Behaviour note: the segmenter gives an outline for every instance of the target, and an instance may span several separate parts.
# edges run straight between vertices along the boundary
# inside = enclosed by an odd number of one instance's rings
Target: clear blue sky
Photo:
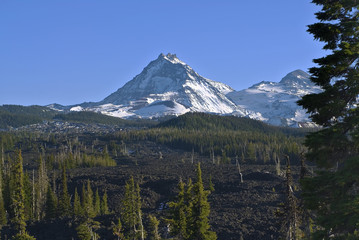
[[[224,82],[237,90],[244,89],[260,81],[278,81],[291,71],[298,69],[306,70],[313,65],[312,59],[325,55],[319,42],[315,41],[306,31],[307,25],[316,22],[314,13],[320,9],[308,0],[260,0],[256,1],[228,0],[88,0],[33,0],[29,1],[11,0],[0,0],[0,104],[42,105],[57,103],[65,105],[81,103],[85,101],[99,101],[122,86],[142,71],[149,62],[157,58],[160,53],[174,53],[201,75],[212,80]]]

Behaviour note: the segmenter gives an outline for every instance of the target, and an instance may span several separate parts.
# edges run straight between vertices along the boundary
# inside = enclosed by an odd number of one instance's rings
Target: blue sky
[[[157,58],[160,53],[174,53],[201,75],[212,80],[223,82],[237,90],[241,90],[261,81],[279,81],[289,72],[298,69],[306,70],[313,65],[312,60],[325,54],[321,49],[321,43],[314,41],[311,35],[306,32],[307,25],[316,22],[314,14],[319,8],[306,0],[263,0],[251,1],[229,0],[151,0],[105,0],[42,0],[23,1],[15,0],[0,0],[0,104],[42,105],[57,103],[65,105],[81,103],[85,101],[99,101],[122,86],[142,71],[149,62]]]

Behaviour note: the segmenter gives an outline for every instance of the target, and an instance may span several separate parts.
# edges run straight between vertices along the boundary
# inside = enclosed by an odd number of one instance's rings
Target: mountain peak
[[[296,70],[286,75],[280,82],[263,82],[254,85],[247,90],[235,91],[224,83],[212,81],[199,75],[188,65],[177,58],[176,54],[169,53],[165,55],[161,53],[158,58],[150,62],[141,72],[123,86],[100,102],[69,106],[65,109],[74,111],[79,109],[104,113],[108,115],[126,118],[150,118],[171,115],[179,115],[189,112],[203,112],[221,114],[228,114],[252,118],[276,125],[293,126],[298,123],[310,121],[304,110],[295,103],[302,95],[315,92],[320,92],[320,88],[310,81],[310,75],[301,70]],[[52,108],[63,110],[59,105]]]
[[[235,105],[229,99],[225,97],[226,93],[233,91],[230,87],[222,83],[213,81],[205,78],[201,76],[185,63],[178,59],[176,55],[171,53],[165,54],[161,53],[158,58],[146,66],[143,71],[122,87],[97,104],[107,111],[114,106],[122,110],[111,110],[112,116],[131,116],[150,117],[171,114],[181,114],[190,111],[208,112],[224,114],[233,112]]]
[[[302,70],[298,69],[289,73],[283,78],[282,78],[281,82],[291,78],[302,79],[309,79],[310,77],[310,75]]]
[[[176,54],[169,53],[166,55],[162,53],[161,53],[158,58],[158,59],[162,59],[172,63],[174,64],[178,64],[179,63],[183,65],[186,65],[186,63],[185,63],[179,59],[177,58]]]
[[[310,79],[310,75],[302,70],[298,69],[287,74],[280,82],[281,83],[287,85],[292,85],[296,83],[297,84],[301,84],[306,83],[304,84],[309,84],[311,83]]]
[[[166,55],[163,53],[161,53],[158,58],[162,58],[173,59],[177,58],[178,59],[176,55],[176,54],[169,53]]]

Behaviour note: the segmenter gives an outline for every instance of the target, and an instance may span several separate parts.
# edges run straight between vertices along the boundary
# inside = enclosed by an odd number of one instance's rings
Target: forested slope
[[[32,106],[8,105],[2,105],[0,108],[0,129],[7,129],[11,127],[15,128],[32,124],[40,123],[44,121],[56,121],[71,122],[91,124],[95,124],[114,125],[122,127],[139,127],[153,125],[156,123],[154,121],[146,120],[139,120],[133,121],[129,120],[125,120],[115,117],[109,116],[99,113],[82,111],[80,112],[59,112],[46,107],[34,105]]]
[[[308,130],[300,129],[281,128],[268,125],[259,121],[249,119],[230,116],[219,116],[201,113],[189,113],[159,124],[155,127],[143,130],[117,133],[119,137],[132,141],[139,140],[148,140],[163,144],[173,148],[196,152],[204,156],[208,156],[212,162],[228,162],[236,158],[244,162],[248,162],[264,164],[275,161],[284,155],[288,155],[291,159],[293,163],[299,163],[299,155],[304,150],[302,144],[304,137]]]

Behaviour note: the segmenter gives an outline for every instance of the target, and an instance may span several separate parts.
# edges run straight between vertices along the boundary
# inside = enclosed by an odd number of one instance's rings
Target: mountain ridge
[[[247,116],[253,119],[264,121],[270,124],[280,126],[303,127],[316,127],[310,120],[307,112],[295,103],[304,95],[321,92],[320,88],[310,81],[308,74],[301,70],[296,70],[289,73],[279,82],[269,82],[263,81],[248,88],[243,90],[230,92],[227,96],[228,97],[241,108],[246,110],[232,113],[238,116]]]
[[[166,55],[162,53],[156,59],[152,61],[137,75],[131,80],[101,101],[97,102],[88,102],[71,106],[49,105],[50,108],[63,111],[91,111],[98,112],[108,115],[123,118],[155,118],[172,115],[178,116],[190,112],[201,112],[225,115],[232,115],[260,120],[273,125],[299,127],[310,126],[311,122],[305,111],[299,107],[296,103],[303,95],[320,91],[320,89],[311,82],[307,73],[299,69],[289,73],[278,82],[271,82],[263,81],[243,90],[237,91],[223,83],[211,80],[201,76],[174,54],[169,53]]]

